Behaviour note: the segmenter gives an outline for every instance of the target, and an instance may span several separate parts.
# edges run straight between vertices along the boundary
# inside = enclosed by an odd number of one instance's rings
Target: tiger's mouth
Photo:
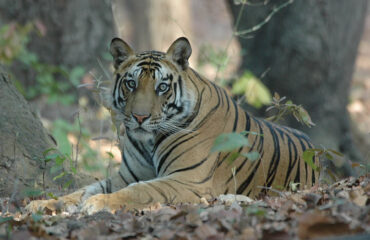
[[[143,126],[138,126],[137,128],[133,129],[135,132],[140,133],[149,133],[152,132],[148,130],[142,127]]]

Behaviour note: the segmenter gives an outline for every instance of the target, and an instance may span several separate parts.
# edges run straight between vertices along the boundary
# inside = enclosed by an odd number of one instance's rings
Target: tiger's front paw
[[[52,211],[60,211],[63,207],[63,201],[59,200],[52,199],[48,200],[35,200],[29,203],[25,208],[26,211],[29,212],[35,213],[35,212],[47,210]]]
[[[60,197],[56,200],[57,199],[41,200],[35,200],[29,203],[25,208],[26,211],[31,212],[43,211],[48,210],[54,212],[66,211],[70,213],[76,212],[77,211],[77,207],[81,202],[82,197],[84,193],[84,191],[78,191],[71,194]]]
[[[113,213],[118,210],[122,209],[125,204],[123,199],[118,196],[115,196],[115,192],[111,194],[98,194],[93,196],[89,198],[83,202],[81,211],[85,213],[90,215],[92,214],[103,210],[108,211]]]

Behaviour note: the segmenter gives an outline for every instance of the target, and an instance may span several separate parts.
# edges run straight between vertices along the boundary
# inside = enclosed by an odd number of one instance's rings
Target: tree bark
[[[113,0],[112,5],[113,13],[116,24],[116,28],[119,36],[126,40],[137,51],[153,50],[166,51],[167,49],[176,38],[183,36],[191,38],[190,1],[175,1],[159,0],[155,1],[147,0],[136,1],[128,0]],[[177,20],[181,20],[181,22],[177,22]]]
[[[288,125],[301,129],[309,134],[318,147],[321,143],[325,147],[340,150],[353,160],[360,160],[360,156],[352,141],[349,116],[347,108],[350,85],[358,46],[363,30],[367,4],[366,0],[353,1],[341,0],[296,0],[294,3],[283,9],[273,16],[269,22],[258,31],[252,34],[253,38],[238,38],[245,53],[240,69],[250,69],[257,77],[269,69],[263,81],[272,92],[277,92],[282,96],[286,96],[297,104],[301,104],[307,109],[317,126],[309,129],[300,125],[293,119],[288,119]],[[256,25],[266,18],[273,8],[287,1],[271,1],[266,5],[261,5],[257,7],[246,6],[240,21],[239,30],[246,29]],[[241,5],[234,5],[232,0],[227,1],[235,19],[238,13]]]
[[[58,181],[53,181],[52,178],[61,172],[60,171],[53,174],[49,172],[54,163],[50,162],[45,165],[43,161],[44,158],[43,153],[46,149],[56,148],[53,138],[49,135],[42,125],[41,121],[22,96],[15,88],[9,79],[6,73],[0,69],[0,165],[0,197],[8,197],[12,195],[15,197],[23,197],[27,188],[33,189],[37,188],[42,190],[59,188],[66,180],[73,179],[77,184],[81,181],[71,176],[63,178]],[[68,171],[68,161],[65,161],[63,168]],[[85,181],[92,181],[89,178]]]
[[[32,0],[24,1],[0,0],[0,22],[4,23],[15,22],[22,24],[29,22],[38,22],[45,30],[45,35],[41,36],[34,32],[30,37],[30,41],[27,47],[30,51],[36,53],[40,62],[60,66],[64,66],[68,69],[78,66],[83,66],[87,71],[98,66],[97,58],[101,58],[106,53],[108,53],[108,45],[113,35],[113,20],[110,1],[94,0],[64,1],[42,1]],[[20,69],[18,64],[17,67],[13,67],[11,71],[25,85],[30,84],[34,84],[34,77],[30,68]]]

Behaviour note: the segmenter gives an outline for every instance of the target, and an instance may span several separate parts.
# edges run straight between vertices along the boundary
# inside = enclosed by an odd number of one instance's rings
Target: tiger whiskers
[[[182,127],[183,123],[180,123],[172,121],[168,121],[166,122],[161,122],[158,126],[160,131],[165,134],[167,133],[169,134],[177,132],[184,133],[190,133],[194,132],[194,130],[185,128]]]

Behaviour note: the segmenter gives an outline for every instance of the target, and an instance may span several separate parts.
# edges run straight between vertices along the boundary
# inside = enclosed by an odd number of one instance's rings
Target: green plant
[[[275,93],[270,106],[265,111],[269,111],[274,109],[278,111],[272,116],[267,118],[266,120],[273,121],[278,121],[282,119],[284,117],[289,114],[293,115],[297,121],[309,127],[315,126],[315,125],[312,121],[309,114],[308,113],[301,105],[297,105],[295,104],[290,100],[284,102],[286,98],[287,97],[284,97],[280,98],[279,94]]]
[[[211,152],[222,152],[231,153],[229,157],[228,156],[228,160],[231,164],[237,157],[242,156],[248,158],[248,160],[253,161],[257,160],[260,156],[259,152],[254,151],[246,153],[235,152],[236,149],[241,148],[246,146],[250,146],[247,138],[246,135],[251,134],[263,136],[258,133],[254,132],[244,131],[240,133],[233,132],[231,133],[224,133],[219,135],[215,140],[211,149]]]
[[[267,87],[250,71],[245,71],[243,75],[239,78],[234,81],[232,85],[232,94],[244,95],[247,102],[251,105],[256,108],[260,108],[264,105],[271,104],[271,94]]]
[[[43,162],[45,167],[49,162],[53,162],[53,166],[51,166],[50,171],[50,173],[54,175],[58,172],[61,172],[53,178],[53,182],[63,177],[71,174],[72,175],[76,174],[77,172],[76,168],[74,167],[73,160],[69,155],[58,152],[56,148],[50,148],[46,150],[43,153],[44,158],[40,160],[44,161]],[[68,188],[72,182],[72,179],[69,180],[63,184],[63,188]],[[68,160],[69,166],[68,170],[67,171],[64,167],[64,162]],[[44,177],[45,171],[43,174],[43,179]],[[45,192],[45,187],[44,190]]]
[[[28,74],[29,76],[33,76],[36,83],[27,87],[27,90],[23,87],[19,80],[15,79],[14,83],[18,90],[24,95],[26,99],[33,99],[42,95],[47,95],[49,103],[59,102],[65,105],[68,105],[76,101],[76,96],[70,92],[76,89],[79,84],[81,77],[86,73],[85,69],[79,66],[69,69],[63,66],[58,66],[40,61],[38,56],[27,48],[27,44],[29,43],[29,35],[34,32],[38,33],[39,36],[42,37],[42,33],[35,23],[31,22],[24,25],[13,23],[5,25],[0,28],[0,62],[11,67],[17,64],[18,69],[32,70],[32,74]]]
[[[28,36],[30,32],[34,29],[33,23],[28,23],[24,25],[20,25],[15,23],[12,23],[4,25],[0,28],[0,62],[4,64],[8,65],[12,64],[15,60],[19,58],[22,53],[26,50],[26,45],[29,40]]]
[[[321,169],[320,166],[315,165],[314,161],[313,163],[313,158],[316,157],[320,158],[322,160],[326,159],[332,162],[336,167],[343,165],[344,160],[343,158],[343,154],[339,152],[332,149],[327,149],[323,147],[324,148],[319,148],[307,149],[303,154],[303,158],[306,163],[313,169],[316,171],[320,172]],[[337,181],[337,178],[335,173],[330,169],[325,169],[328,174],[332,179],[333,181]]]

